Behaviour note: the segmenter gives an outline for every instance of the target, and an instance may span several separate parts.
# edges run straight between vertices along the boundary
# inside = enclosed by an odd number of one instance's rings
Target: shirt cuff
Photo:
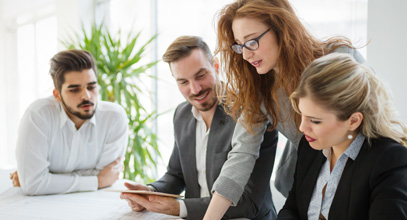
[[[184,218],[186,218],[188,213],[187,214],[187,210],[184,200],[178,200],[180,208],[179,215],[179,217]]]
[[[236,182],[228,178],[221,175],[220,175],[215,182],[212,188],[211,193],[215,192],[224,198],[232,202],[232,206],[236,206],[238,202],[244,191],[244,189],[239,186]]]
[[[97,176],[77,176],[79,179],[79,187],[78,191],[96,191],[98,188],[98,181]]]
[[[156,192],[157,192],[157,190],[154,186],[150,185],[147,185],[147,187],[151,190],[149,191]]]

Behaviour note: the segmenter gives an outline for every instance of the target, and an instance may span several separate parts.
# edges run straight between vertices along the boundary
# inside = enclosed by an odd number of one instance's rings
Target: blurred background
[[[197,35],[202,37],[214,51],[216,45],[216,30],[217,12],[233,0],[22,0],[0,0],[0,169],[11,170],[16,169],[15,150],[19,121],[28,105],[36,99],[52,95],[53,83],[48,73],[49,67],[49,59],[57,52],[66,49],[60,41],[66,41],[82,30],[89,31],[93,23],[102,24],[114,34],[120,29],[122,36],[140,32],[140,42],[145,42],[153,36],[157,36],[153,42],[149,44],[140,62],[141,64],[159,60],[171,42],[181,35]],[[403,120],[407,123],[407,103],[405,97],[407,93],[407,13],[407,0],[290,0],[301,20],[314,35],[322,39],[337,35],[345,36],[351,39],[376,72],[390,87]],[[174,109],[184,99],[179,92],[166,63],[161,61],[148,71],[151,76],[142,78],[143,82],[152,98],[142,98],[143,106],[162,115],[150,123],[158,138],[158,147],[163,159],[157,156],[158,172],[153,172],[156,177],[164,173],[173,145],[173,135],[172,120]],[[278,156],[286,140],[281,136],[278,151]]]

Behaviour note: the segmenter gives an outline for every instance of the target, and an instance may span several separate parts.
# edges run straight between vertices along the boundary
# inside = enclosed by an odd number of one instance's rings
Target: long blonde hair
[[[392,97],[388,89],[372,72],[369,68],[356,62],[349,54],[333,53],[313,61],[305,70],[301,77],[299,85],[295,91],[290,96],[291,101],[295,110],[299,112],[298,106],[299,98],[305,97],[309,97],[319,105],[326,109],[334,112],[338,119],[343,121],[348,119],[353,113],[360,112],[364,115],[363,120],[358,130],[369,139],[383,137],[390,138],[407,147],[407,125],[401,121],[395,108]]]
[[[220,55],[222,73],[226,75],[226,97],[222,97],[227,108],[226,110],[230,115],[236,119],[242,113],[245,117],[244,126],[250,131],[252,131],[251,126],[259,121],[263,120],[266,116],[261,113],[260,106],[263,100],[267,110],[267,113],[273,121],[271,129],[275,128],[281,118],[279,113],[280,109],[278,102],[277,91],[280,87],[289,95],[294,91],[298,84],[301,74],[305,68],[311,61],[328,53],[343,45],[351,47],[351,43],[347,39],[338,37],[330,39],[325,42],[319,41],[309,34],[296,15],[288,0],[237,0],[237,1],[224,7],[218,14],[219,17],[217,29],[218,39],[218,46],[215,53]],[[279,56],[277,66],[279,70],[278,74],[272,70],[268,73],[263,75],[258,74],[255,68],[243,59],[242,55],[238,54],[231,50],[230,46],[235,43],[232,27],[233,20],[242,17],[254,18],[266,24],[275,34],[277,38],[279,49]],[[291,108],[291,115],[296,123],[299,124],[300,118]]]

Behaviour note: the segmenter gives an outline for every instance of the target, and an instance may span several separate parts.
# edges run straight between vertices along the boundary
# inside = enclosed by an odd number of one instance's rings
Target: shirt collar
[[[74,124],[73,122],[68,116],[62,105],[62,103],[59,103],[60,119],[60,128],[61,128],[69,121]],[[95,111],[95,113],[91,119],[87,120],[88,121],[95,126],[96,126],[96,116],[95,118],[96,113]]]
[[[203,121],[202,115],[200,113],[194,106],[192,106],[191,111],[195,119],[199,121]]]
[[[358,155],[363,144],[365,140],[365,136],[361,133],[359,133],[356,138],[352,141],[350,145],[345,151],[346,152],[342,153],[353,160],[355,160]],[[326,149],[322,150],[322,154],[323,153],[325,157],[329,159],[331,155],[331,148]]]
[[[345,150],[344,154],[346,155],[353,160],[355,160],[358,155],[363,144],[365,140],[365,136],[361,133],[359,133],[355,139],[352,142],[349,147]]]

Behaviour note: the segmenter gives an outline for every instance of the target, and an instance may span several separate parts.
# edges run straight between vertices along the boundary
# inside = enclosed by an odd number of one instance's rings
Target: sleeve
[[[286,220],[291,220],[300,219],[299,212],[298,214],[297,199],[296,191],[297,181],[297,172],[299,164],[301,160],[301,156],[300,156],[302,152],[303,151],[302,146],[304,142],[304,138],[302,138],[299,144],[298,149],[298,160],[297,160],[295,172],[294,177],[294,182],[284,205],[278,214],[277,220],[283,219]]]
[[[106,166],[114,161],[118,158],[123,158],[128,144],[128,120],[127,115],[124,109],[119,105],[120,109],[119,114],[109,118],[111,124],[107,124],[110,128],[108,132],[106,137],[100,137],[105,139],[103,150],[97,164],[96,163],[97,174]],[[92,171],[85,170],[83,171],[79,171],[82,175],[86,175],[88,173],[92,173]]]
[[[170,157],[169,162],[167,168],[167,172],[158,180],[148,185],[154,186],[153,187],[158,190],[156,191],[175,194],[180,194],[185,190],[186,186],[183,173],[180,156],[180,150],[177,141],[176,133],[177,119],[180,115],[179,114],[180,104],[176,109],[173,117],[174,135],[174,145],[172,153]]]
[[[371,186],[370,207],[369,215],[371,220],[382,219],[407,219],[407,150],[404,146],[398,145],[397,146],[393,145],[392,147],[388,147],[383,153],[381,153],[374,166],[372,172],[369,185]]]
[[[184,200],[178,200],[180,208],[179,215],[179,217],[184,218],[188,217],[187,216],[187,210]]]
[[[175,142],[174,146],[173,151],[171,155],[167,169],[167,172],[158,180],[148,185],[152,185],[157,191],[162,192],[175,194],[179,194],[185,190],[185,185],[182,168],[181,165],[179,155],[179,150],[177,145]]]
[[[260,122],[252,127],[254,134],[248,132],[241,123],[244,123],[242,118],[239,118],[235,128],[232,140],[232,149],[228,155],[228,159],[223,166],[220,174],[213,186],[212,192],[216,191],[221,196],[231,201],[233,206],[236,206],[242,194],[252,171],[257,158],[258,158],[260,146],[263,140],[263,135],[266,130],[268,121]]]
[[[47,129],[51,129],[47,123],[47,117],[42,117],[29,109],[27,109],[20,123],[16,151],[17,167],[21,188],[24,194],[29,195],[64,193],[79,191],[89,191],[97,189],[97,178],[94,176],[83,176],[67,174],[53,174],[49,172],[49,166],[50,164],[48,160],[49,142],[48,140],[49,136]]]
[[[72,174],[82,176],[97,176],[99,174],[100,170],[95,168],[91,168],[93,169],[89,169],[77,170],[73,171]]]
[[[278,138],[278,132],[276,130],[269,132],[264,133],[264,140],[261,145],[260,153],[259,157],[256,161],[254,168],[247,185],[246,185],[243,193],[236,206],[229,208],[223,217],[227,219],[241,218],[243,217],[251,219],[265,215],[273,215],[270,210],[273,209],[270,204],[272,204],[272,200],[270,190],[270,179],[273,167],[273,160],[275,155]],[[188,211],[188,219],[203,219],[210,202],[209,196],[204,198],[189,198],[184,200]]]
[[[125,153],[126,148],[128,143],[128,120],[125,112],[122,108],[117,116],[118,117],[113,117],[110,121],[111,123],[105,143],[103,146],[103,150],[97,164],[95,168],[88,169],[78,170],[73,171],[72,174],[76,175],[85,176],[97,176],[102,169],[107,165],[111,163],[119,157],[123,158]]]

